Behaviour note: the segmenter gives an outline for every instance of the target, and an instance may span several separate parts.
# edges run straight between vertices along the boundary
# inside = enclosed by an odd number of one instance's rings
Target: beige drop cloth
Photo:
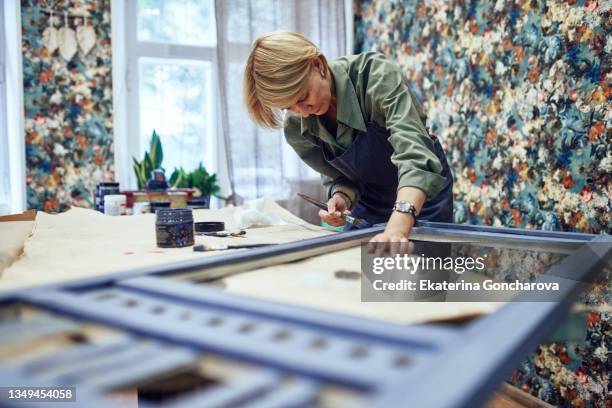
[[[0,277],[4,270],[17,260],[21,253],[25,242],[33,229],[34,221],[8,221],[6,222],[0,222]]]
[[[155,240],[155,216],[151,214],[134,216],[110,217],[95,211],[78,208],[74,208],[65,213],[52,215],[41,212],[37,214],[33,234],[25,242],[23,256],[3,272],[0,282],[0,291],[77,279],[136,268],[219,254],[219,252],[193,252],[192,247],[175,249],[157,248]],[[333,273],[338,270],[360,271],[360,247],[350,249],[286,264],[262,268],[224,278],[223,282],[229,292],[399,323],[407,323],[452,318],[493,311],[502,304],[495,303],[361,303],[360,280],[337,279]],[[248,228],[246,238],[223,238],[196,236],[196,243],[283,243],[331,234],[328,230],[308,223],[294,216],[271,200],[266,200],[264,208],[265,212],[277,214],[286,225],[252,228]],[[223,220],[228,228],[235,228],[233,217],[235,208],[225,208],[218,210],[196,210],[193,215],[196,221]]]
[[[290,303],[320,309],[403,324],[436,320],[446,320],[485,313],[493,312],[504,303],[478,302],[454,302],[450,303],[434,302],[361,302],[361,281],[357,279],[344,279],[335,277],[335,271],[361,272],[361,260],[360,246],[295,262],[263,268],[223,278],[226,291],[286,303]],[[466,273],[463,279],[481,281],[483,277],[475,275],[468,277]]]
[[[155,216],[151,214],[132,216],[111,217],[92,210],[73,208],[67,212],[53,215],[39,212],[36,217],[33,234],[25,242],[21,258],[3,271],[0,281],[0,290],[6,290],[64,281],[155,265],[219,254],[219,252],[194,252],[192,247],[165,249],[156,247],[155,228]],[[207,243],[283,243],[330,234],[329,230],[309,224],[288,212],[271,200],[265,200],[264,211],[278,215],[286,225],[248,228],[246,238],[221,238],[196,235],[196,244]],[[194,210],[194,221],[224,221],[229,229],[236,228],[233,217],[236,208],[229,207],[217,210]]]

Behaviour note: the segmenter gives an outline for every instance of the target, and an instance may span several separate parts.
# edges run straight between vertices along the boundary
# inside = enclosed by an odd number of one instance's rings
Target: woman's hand
[[[408,239],[410,229],[394,226],[389,223],[384,232],[378,234],[369,241],[368,248],[368,253],[374,253],[379,256],[388,252],[391,256],[395,256],[397,254],[409,254],[412,252],[413,244]]]
[[[332,226],[342,226],[346,224],[346,222],[341,216],[341,214],[350,214],[349,207],[347,202],[345,198],[340,194],[334,194],[327,202],[328,207],[328,211],[320,210],[319,215],[322,221]]]
[[[388,251],[394,257],[397,253],[408,254],[412,253],[413,244],[408,241],[411,230],[416,221],[412,215],[395,211],[393,211],[388,221],[384,232],[376,235],[370,241],[368,245],[368,252],[380,255]],[[421,209],[425,201],[426,197],[425,193],[416,187],[401,187],[398,191],[397,201],[407,201],[413,203],[417,209],[417,213]]]

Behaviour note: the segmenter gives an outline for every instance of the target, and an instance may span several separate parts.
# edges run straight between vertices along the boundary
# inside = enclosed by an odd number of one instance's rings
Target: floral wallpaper
[[[528,359],[524,361],[512,375],[510,382],[524,391],[536,396],[550,404],[563,407],[587,407],[608,408],[612,402],[610,394],[610,375],[612,368],[610,361],[610,344],[609,340],[612,336],[612,320],[609,312],[597,310],[586,312],[584,319],[586,327],[586,338],[583,342],[575,341],[557,342],[541,344],[536,352]],[[599,285],[604,286],[604,282]]]
[[[426,2],[391,0],[356,1],[356,51],[380,51],[393,57],[404,69],[428,116],[428,127],[443,140],[454,174],[455,222],[598,233],[612,233],[612,145],[611,122],[612,72],[612,18],[611,3],[597,0],[542,1],[534,0],[513,1],[435,0]]]
[[[21,0],[26,159],[27,207],[47,211],[63,211],[71,206],[92,207],[92,194],[98,182],[113,179],[112,109],[110,19],[110,0],[71,0],[65,1]],[[47,7],[53,3],[56,14],[51,22]],[[45,31],[51,24],[56,30]]]
[[[574,311],[568,317],[555,337],[555,342],[547,342],[540,345],[534,353],[521,363],[513,373],[509,381],[524,391],[532,394],[553,405],[565,407],[594,407],[609,408],[612,400],[612,313],[609,307],[612,303],[612,265],[608,263],[590,288],[581,295]],[[486,268],[484,274],[499,282],[532,282],[550,267],[562,261],[567,255],[548,251],[544,248],[491,248],[468,244],[453,244],[453,256],[486,256]],[[580,341],[580,333],[584,333],[584,339]]]
[[[610,102],[612,95],[612,2],[586,0],[551,1],[433,0],[422,2],[411,0],[355,0],[356,52],[379,51],[391,56],[402,66],[428,117],[428,126],[442,141],[454,173],[455,222],[596,233],[612,233],[612,109]],[[564,407],[612,407],[612,313],[608,310],[612,300],[612,271],[608,268],[601,279],[580,299],[587,311],[583,314],[585,334],[583,341],[548,342],[542,345],[517,368],[509,382],[551,404]]]
[[[612,313],[609,306],[612,302],[612,267],[608,265],[590,290],[582,295],[580,302],[587,307],[582,307],[583,311],[573,315],[575,329],[581,325],[585,334],[583,340],[560,341],[544,343],[512,373],[510,382],[526,392],[530,393],[555,406],[570,407],[609,408],[612,404]]]

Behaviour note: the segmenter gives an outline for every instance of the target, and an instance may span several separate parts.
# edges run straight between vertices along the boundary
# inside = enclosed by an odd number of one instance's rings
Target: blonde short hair
[[[282,119],[281,110],[295,104],[305,87],[306,81],[315,60],[319,59],[325,68],[325,73],[329,76],[329,67],[325,58],[320,49],[304,36],[294,32],[278,31],[261,35],[253,42],[244,72],[243,89],[245,104],[250,116],[259,126],[271,128],[278,128],[282,126]]]

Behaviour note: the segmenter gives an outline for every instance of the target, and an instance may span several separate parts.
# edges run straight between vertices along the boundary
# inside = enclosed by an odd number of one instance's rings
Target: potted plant
[[[169,185],[174,188],[189,188],[196,189],[195,199],[189,200],[192,204],[202,208],[210,208],[210,197],[215,196],[221,198],[218,195],[220,188],[215,174],[210,174],[203,165],[201,161],[198,167],[194,170],[188,173],[181,167],[174,170],[169,180]]]
[[[137,161],[133,156],[133,167],[137,182],[138,189],[142,190],[146,188],[148,180],[151,178],[153,170],[158,170],[165,171],[162,167],[163,157],[163,151],[160,138],[154,129],[151,138],[149,151],[145,152],[144,158],[140,161]]]

